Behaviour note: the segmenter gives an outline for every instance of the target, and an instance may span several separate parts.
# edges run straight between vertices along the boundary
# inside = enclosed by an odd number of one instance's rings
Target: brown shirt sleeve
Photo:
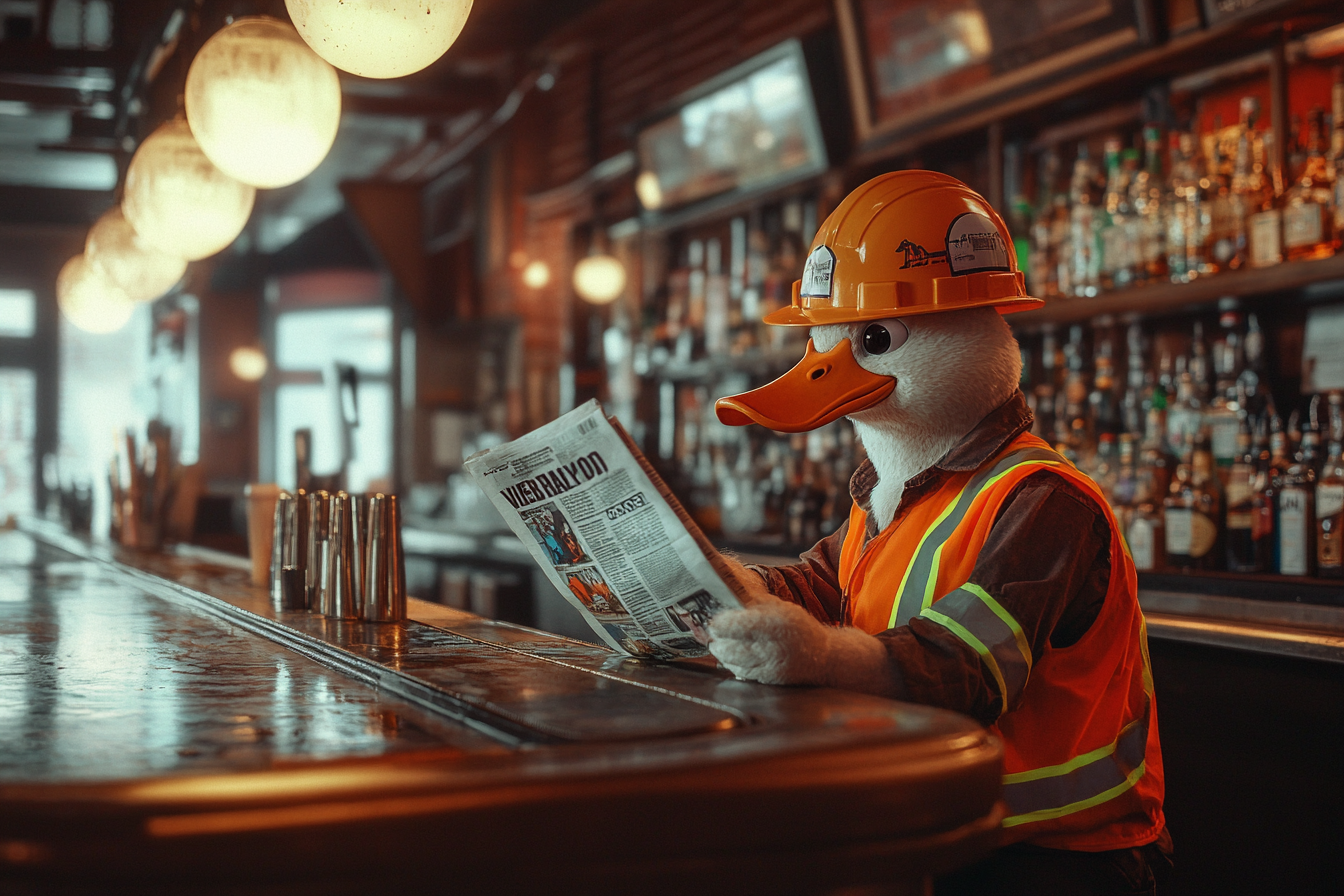
[[[1108,589],[1111,567],[1109,522],[1093,497],[1050,471],[1042,471],[1025,478],[1006,499],[977,560],[970,581],[986,590],[1020,625],[1030,645],[1034,662],[1050,647],[1061,648],[1077,642],[1097,618]],[[879,635],[904,686],[904,699],[959,711],[989,725],[1005,710],[997,685],[975,650],[942,625],[919,617]]]
[[[842,620],[842,594],[838,573],[841,549],[850,524],[847,519],[838,530],[820,541],[812,548],[800,556],[800,563],[788,566],[751,566],[764,578],[767,588],[778,597],[800,605],[819,621],[838,625]]]

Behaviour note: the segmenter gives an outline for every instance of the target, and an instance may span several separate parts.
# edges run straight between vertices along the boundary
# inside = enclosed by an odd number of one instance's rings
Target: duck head
[[[813,326],[805,357],[786,374],[757,390],[719,399],[715,409],[720,420],[729,426],[756,423],[781,432],[806,432],[845,416],[876,436],[897,439],[920,433],[957,441],[988,413],[1008,399],[1017,387],[1021,366],[1018,346],[1003,318],[991,307],[938,314]]]

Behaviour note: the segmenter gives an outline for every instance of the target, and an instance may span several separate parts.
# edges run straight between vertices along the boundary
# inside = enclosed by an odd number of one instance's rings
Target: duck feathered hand
[[[726,611],[715,616],[709,625],[707,646],[712,655],[739,679],[778,685],[811,685],[841,688],[883,696],[898,696],[900,690],[894,670],[882,641],[855,628],[823,625],[799,605],[779,599],[766,588],[763,577],[729,557],[725,558],[748,594],[747,605],[742,609]]]

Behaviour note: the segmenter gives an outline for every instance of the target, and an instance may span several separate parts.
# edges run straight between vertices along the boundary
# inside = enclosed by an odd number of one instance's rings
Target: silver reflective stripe
[[[1132,788],[1146,771],[1146,746],[1148,737],[1149,703],[1145,707],[1143,716],[1125,728],[1115,742],[1058,766],[1005,775],[1003,795],[1011,814],[1004,822],[1005,827],[1061,817],[1108,801]]]
[[[946,627],[978,653],[996,683],[1001,699],[1001,712],[1005,712],[1016,702],[1027,682],[1031,670],[1032,656],[1023,631],[1010,614],[991,596],[978,586],[969,583],[937,600],[932,607],[924,609],[920,615]]]
[[[890,627],[902,626],[932,603],[932,593],[938,556],[943,546],[956,528],[964,519],[973,501],[986,486],[1015,467],[1024,463],[1066,463],[1061,455],[1048,449],[1034,448],[1023,448],[1005,454],[990,469],[978,471],[923,538],[901,584],[889,623]]]

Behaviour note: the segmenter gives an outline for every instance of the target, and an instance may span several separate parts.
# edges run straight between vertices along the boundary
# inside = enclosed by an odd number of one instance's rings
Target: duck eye
[[[891,348],[892,340],[891,335],[887,328],[879,324],[872,324],[865,328],[862,337],[862,342],[865,352],[871,355],[877,355],[885,353]]]

